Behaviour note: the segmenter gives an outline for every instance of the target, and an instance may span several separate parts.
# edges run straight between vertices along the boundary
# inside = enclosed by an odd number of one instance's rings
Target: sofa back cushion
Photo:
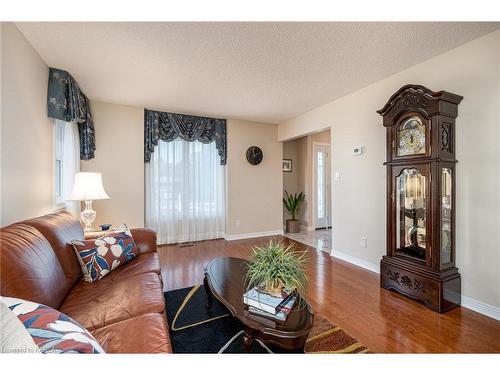
[[[84,240],[84,234],[82,226],[78,220],[67,211],[59,211],[54,213],[24,221],[23,223],[32,226],[42,233],[51,245],[63,269],[66,280],[68,291],[82,276],[81,268],[71,243],[72,240]]]
[[[46,238],[35,228],[25,224],[17,223],[4,228],[0,229],[0,294],[4,296],[20,298],[40,303],[55,308],[59,306],[69,290],[60,262]]]

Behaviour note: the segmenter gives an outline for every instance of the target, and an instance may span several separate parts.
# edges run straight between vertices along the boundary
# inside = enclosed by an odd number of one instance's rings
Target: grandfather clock
[[[455,263],[455,163],[455,122],[462,97],[445,91],[434,92],[420,85],[406,85],[393,94],[384,107],[377,112],[383,116],[383,124],[386,129],[387,151],[387,203],[387,254],[381,259],[381,286],[386,289],[392,289],[421,302],[435,311],[443,312],[461,304],[461,278]]]

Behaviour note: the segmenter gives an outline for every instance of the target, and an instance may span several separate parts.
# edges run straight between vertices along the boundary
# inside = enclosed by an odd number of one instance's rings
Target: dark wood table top
[[[297,302],[284,323],[276,320],[249,313],[246,305],[243,301],[243,295],[248,289],[245,284],[245,277],[247,270],[248,261],[242,259],[229,257],[221,257],[215,259],[208,263],[205,269],[205,279],[213,295],[230,310],[231,314],[242,322],[244,326],[259,333],[260,338],[271,337],[291,340],[299,338],[303,338],[304,342],[313,325],[314,316],[309,306],[304,299],[298,304]],[[280,344],[279,339],[275,344]]]

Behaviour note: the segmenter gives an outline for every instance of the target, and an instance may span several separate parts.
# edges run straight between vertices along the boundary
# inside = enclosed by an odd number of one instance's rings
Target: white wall
[[[81,171],[102,173],[104,187],[111,199],[107,200],[95,201],[93,207],[97,213],[95,228],[98,224],[109,223],[115,226],[124,223],[133,228],[144,226],[144,150],[143,144],[144,134],[144,108],[97,102],[91,102],[91,110],[95,124],[96,140],[95,159],[81,161]]]
[[[295,139],[290,141],[283,143],[283,159],[288,159],[292,160],[292,172],[283,172],[283,191],[282,193],[285,197],[285,190],[290,194],[294,194],[300,192],[299,185],[299,173],[301,157],[300,154],[300,139]],[[283,224],[285,224],[286,220],[291,218],[288,212],[283,208]]]
[[[227,120],[227,189],[226,193],[227,201],[226,233],[229,238],[236,238],[250,233],[263,232],[276,232],[282,230],[282,174],[281,170],[282,146],[277,140],[277,125],[261,124],[235,120]],[[114,225],[125,223],[132,227],[144,227],[144,155],[143,150],[144,108],[97,102],[92,102],[91,106],[96,132],[96,150],[94,159],[81,162],[81,171],[102,172],[104,186],[111,199],[93,202],[93,206],[97,212],[96,225],[102,223],[110,223]],[[264,160],[259,166],[253,166],[248,163],[245,156],[246,150],[250,145],[259,145],[264,151]],[[236,225],[236,220],[240,220],[240,225]]]
[[[52,122],[47,117],[46,103],[49,68],[13,23],[1,23],[1,165],[1,186],[0,227],[14,222],[44,214],[52,210],[54,202],[54,179],[53,136]]]
[[[385,252],[385,208],[386,170],[382,164],[385,160],[385,130],[382,125],[382,119],[375,111],[381,108],[392,94],[402,86],[409,83],[421,84],[435,91],[446,90],[463,96],[456,124],[457,188],[456,220],[457,264],[462,275],[462,289],[465,304],[475,303],[472,299],[499,308],[500,304],[500,146],[500,30],[466,44],[283,123],[279,125],[278,137],[280,141],[296,137],[327,126],[331,127],[332,153],[332,172],[340,171],[340,181],[333,181],[333,253],[357,258],[360,263],[377,268],[379,260]],[[365,154],[361,156],[352,156],[352,148],[359,145],[365,146]],[[359,248],[360,237],[368,237],[368,248]]]
[[[283,231],[282,217],[283,213],[282,202],[282,144],[277,141],[277,125],[263,124],[238,120],[228,120],[227,127],[227,148],[228,152],[227,167],[227,202],[226,235],[228,239],[237,238],[243,235],[259,233],[277,233]],[[246,159],[246,149],[252,145],[259,146],[263,152],[263,160],[259,165],[253,166]]]

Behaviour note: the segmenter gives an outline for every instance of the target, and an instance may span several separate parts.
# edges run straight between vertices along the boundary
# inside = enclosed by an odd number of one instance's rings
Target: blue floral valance
[[[48,92],[47,99],[48,117],[68,122],[76,121],[78,125],[80,145],[80,160],[86,160],[94,158],[95,144],[95,132],[88,99],[80,89],[73,77],[66,71],[53,68],[50,68],[49,73]]]
[[[226,165],[226,120],[213,118],[155,111],[145,109],[144,122],[144,156],[145,162],[149,162],[155,146],[158,145],[159,140],[169,142],[174,140],[179,137],[186,141],[199,141],[203,143],[210,143],[215,141],[219,156],[221,165]]]

